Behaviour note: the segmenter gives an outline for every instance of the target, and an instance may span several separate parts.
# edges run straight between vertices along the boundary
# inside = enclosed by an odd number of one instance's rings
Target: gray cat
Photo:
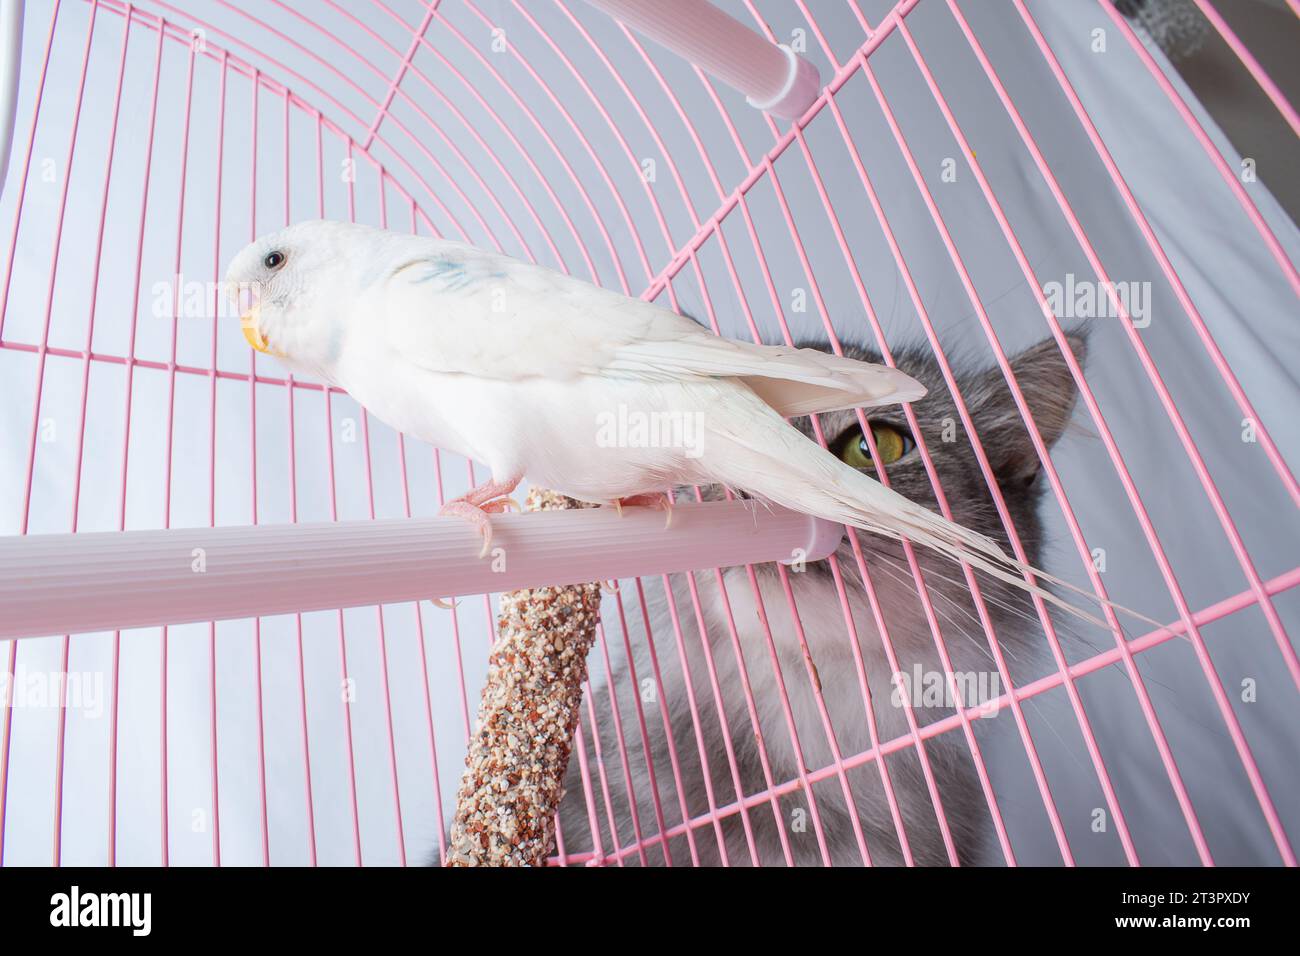
[[[593,799],[587,802],[576,750],[570,765],[558,836],[565,855],[593,853],[592,819],[605,862],[643,837],[648,845],[622,854],[625,864],[696,864],[794,865],[994,863],[1001,861],[984,788],[962,725],[928,737],[923,744],[927,769],[910,742],[889,752],[883,764],[894,799],[888,800],[880,763],[874,758],[836,773],[835,750],[843,760],[872,749],[872,737],[861,684],[865,672],[877,741],[887,744],[910,730],[904,696],[920,729],[953,713],[951,691],[944,696],[944,668],[903,548],[896,541],[860,534],[861,550],[903,681],[888,658],[850,540],[837,550],[839,580],[848,596],[859,653],[855,652],[830,561],[812,562],[802,572],[764,565],[724,570],[725,596],[714,570],[674,576],[670,595],[653,579],[642,583],[653,642],[641,626],[641,591],[623,584],[631,662],[618,655],[623,639],[612,596],[605,597],[606,639],[615,651],[614,678],[607,684],[595,650],[592,663],[594,699],[584,706],[582,724]],[[958,383],[1031,564],[1040,565],[1040,462],[999,369],[957,372]],[[1010,547],[996,508],[937,364],[927,348],[899,350],[896,363],[930,390],[913,408],[954,520]],[[986,633],[959,565],[919,547],[915,551],[954,671],[966,681],[957,690],[969,706],[1002,693]],[[1053,445],[1067,426],[1076,397],[1074,382],[1055,341],[1048,339],[1012,358],[1012,366],[1046,445]],[[1041,625],[1025,593],[981,574],[976,577],[1013,682],[1019,669],[1047,653]],[[892,486],[915,502],[939,510],[929,477],[902,408],[872,409],[869,424]],[[828,447],[855,467],[874,468],[854,411],[817,416]],[[612,684],[630,767],[622,767],[617,727],[610,706]],[[802,623],[802,643],[787,603],[787,581]],[[873,363],[882,359],[870,349],[849,348],[847,354]],[[1082,362],[1086,341],[1071,333],[1071,348]],[[974,719],[970,733],[978,747],[987,729]],[[936,794],[948,826],[945,836],[934,809]],[[810,783],[800,778],[828,767],[833,771]],[[735,809],[737,787],[747,798],[744,814]],[[592,740],[591,707],[596,711],[599,741]],[[794,423],[815,438],[807,418]],[[742,689],[746,680],[752,692],[752,710]],[[705,498],[723,497],[722,489],[710,488]],[[667,611],[675,604],[680,631]]]

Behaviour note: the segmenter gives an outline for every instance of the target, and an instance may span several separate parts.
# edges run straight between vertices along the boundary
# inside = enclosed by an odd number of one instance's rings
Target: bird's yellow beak
[[[241,317],[241,327],[245,338],[252,348],[259,352],[271,354],[268,342],[262,335],[259,328],[260,307],[255,303]]]

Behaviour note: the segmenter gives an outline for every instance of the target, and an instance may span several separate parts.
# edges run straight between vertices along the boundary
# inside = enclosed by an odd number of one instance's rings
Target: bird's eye
[[[870,422],[873,440],[882,463],[887,466],[896,462],[915,447],[915,442],[907,432],[885,423]],[[833,449],[840,459],[855,469],[875,469],[876,465],[871,454],[870,447],[859,426],[854,425],[837,439]]]
[[[264,267],[268,270],[275,270],[281,267],[286,260],[285,254],[279,251],[272,251],[267,253],[263,260]]]

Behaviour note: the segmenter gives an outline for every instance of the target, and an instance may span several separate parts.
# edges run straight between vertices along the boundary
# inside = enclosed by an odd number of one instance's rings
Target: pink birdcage
[[[0,317],[0,594],[7,695],[0,719],[0,864],[420,863],[442,847],[503,582],[423,551],[370,565],[411,527],[433,536],[440,504],[476,483],[475,464],[406,439],[370,417],[346,393],[292,376],[242,343],[217,286],[229,258],[254,236],[304,218],[348,219],[495,248],[691,314],[732,338],[865,344],[889,362],[908,344],[935,364],[1002,522],[1011,521],[960,382],[968,365],[998,374],[1029,434],[1049,493],[1041,504],[1047,570],[1163,623],[1126,634],[1113,610],[1087,642],[1072,639],[1036,604],[1037,671],[1008,660],[985,614],[967,625],[992,654],[995,719],[965,705],[889,739],[876,733],[866,675],[847,674],[871,731],[866,747],[841,748],[806,637],[814,628],[854,645],[852,605],[877,599],[839,581],[836,608],[766,607],[808,666],[725,639],[710,652],[696,581],[738,592],[715,568],[771,561],[817,531],[783,518],[749,541],[728,525],[686,528],[669,553],[647,548],[660,523],[634,520],[615,536],[536,532],[518,584],[620,577],[606,599],[575,749],[589,833],[561,832],[554,863],[615,864],[701,862],[792,863],[792,841],[829,864],[825,818],[848,815],[855,861],[873,862],[855,781],[874,779],[902,862],[916,862],[889,764],[908,753],[924,768],[946,859],[960,858],[926,755],[942,739],[969,759],[994,862],[1295,864],[1300,666],[1289,632],[1300,613],[1300,489],[1295,482],[1298,255],[1293,172],[1300,118],[1220,3],[1198,0],[1185,11],[1242,69],[1241,109],[1258,118],[1259,143],[1209,107],[1147,28],[1106,0],[1064,4],[1037,0],[734,0],[734,27],[688,3],[336,0],[45,0],[4,8],[12,146],[0,215],[10,234]],[[1022,348],[1053,340],[1079,399],[1078,431],[1049,450],[1013,360]],[[691,718],[698,758],[650,768],[664,786],[635,795],[630,768],[647,765],[649,733],[673,705]],[[798,758],[795,772],[741,786],[737,751],[780,734]],[[760,813],[775,821],[783,853],[771,859],[721,832]],[[954,626],[930,602],[914,561],[918,617],[942,658]],[[955,504],[932,464],[946,449],[918,447],[942,511]],[[338,523],[332,551],[295,558],[322,523]],[[660,700],[660,668],[682,672],[688,700]],[[1294,35],[1300,4],[1259,6]],[[756,698],[755,670],[775,670],[779,700]],[[1086,369],[1066,339],[1081,322],[1090,327]],[[636,647],[651,649],[654,675],[628,672]],[[881,619],[878,636],[895,670],[906,670]],[[704,808],[660,796],[700,788]],[[586,529],[574,512],[545,528]],[[426,598],[473,594],[445,610]]]

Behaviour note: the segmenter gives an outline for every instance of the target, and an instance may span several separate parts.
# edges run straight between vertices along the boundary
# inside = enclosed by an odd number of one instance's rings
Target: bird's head
[[[274,356],[296,367],[323,370],[338,350],[344,322],[358,290],[358,272],[368,258],[366,238],[384,235],[378,230],[356,224],[319,220],[299,223],[260,237],[245,247],[232,259],[225,278],[227,295],[237,304],[244,338],[257,351]]]

